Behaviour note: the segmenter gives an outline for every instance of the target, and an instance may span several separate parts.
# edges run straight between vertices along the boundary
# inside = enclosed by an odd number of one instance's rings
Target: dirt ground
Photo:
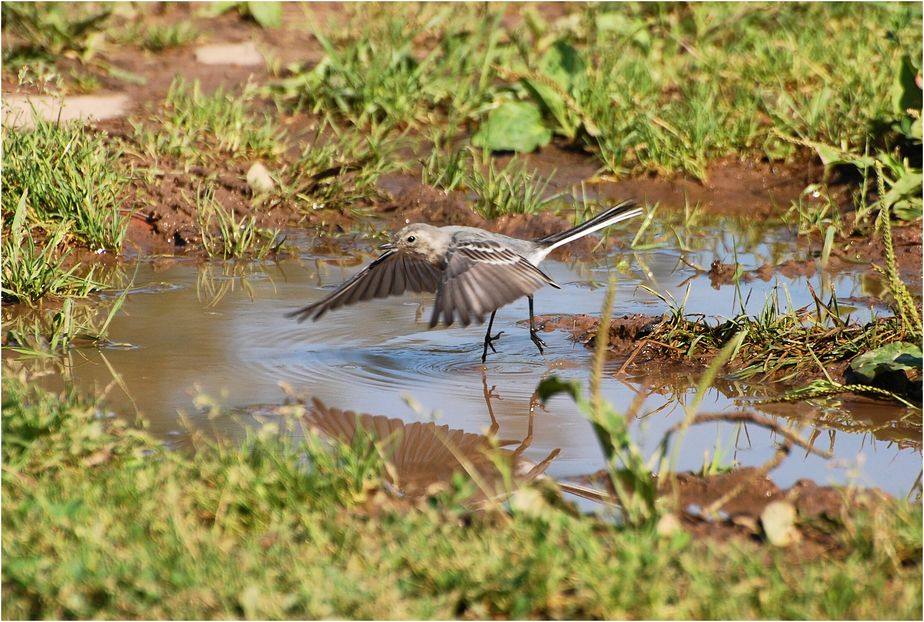
[[[252,66],[201,64],[194,55],[197,45],[252,42],[280,75],[291,62],[313,67],[323,56],[323,49],[310,29],[335,31],[348,21],[344,8],[336,3],[283,4],[283,29],[267,30],[231,11],[217,18],[196,16],[201,5],[161,3],[148,19],[152,25],[189,20],[201,33],[196,42],[154,53],[133,45],[109,45],[101,55],[105,62],[138,77],[137,83],[118,80],[93,63],[80,68],[94,74],[102,85],[101,93],[126,93],[132,102],[129,117],[147,118],[161,103],[174,76],[200,81],[205,92],[221,87],[237,93],[250,81],[261,83],[276,78],[266,63]],[[615,180],[599,176],[599,166],[591,155],[553,143],[523,159],[545,177],[555,173],[548,192],[568,190],[582,181],[603,201],[617,201],[630,197],[671,210],[682,210],[685,204],[700,204],[706,213],[764,219],[782,215],[808,184],[819,181],[825,170],[812,152],[802,151],[792,163],[770,163],[727,157],[709,165],[704,183],[687,177],[642,176]],[[198,231],[191,193],[205,177],[218,182],[216,198],[239,216],[255,215],[258,226],[268,228],[307,227],[332,233],[359,226],[349,210],[322,210],[306,214],[283,202],[253,208],[245,179],[246,165],[236,164],[220,170],[198,167],[183,171],[168,161],[158,163],[163,172],[153,186],[134,181],[127,192],[127,204],[136,210],[128,236],[129,253],[197,252]],[[571,223],[552,215],[510,216],[488,223],[471,211],[466,195],[450,194],[420,184],[418,170],[385,177],[379,183],[380,197],[367,207],[375,217],[370,226],[387,232],[413,221],[480,226],[519,237],[540,237]],[[919,280],[922,261],[920,226],[895,228],[896,253],[903,276]],[[881,242],[859,237],[833,249],[830,269],[848,268],[858,261],[883,263]],[[297,113],[284,116],[283,125],[299,149],[319,120],[311,114]],[[780,266],[761,266],[743,278],[768,280],[774,274],[811,276],[815,264],[791,262]],[[126,136],[132,131],[128,118],[97,122],[97,127],[117,136]],[[715,287],[728,283],[735,266],[714,264],[709,273]],[[586,255],[595,245],[588,239],[561,251],[559,257]],[[4,93],[35,90],[18,86],[16,76],[3,71],[2,81]],[[829,179],[834,194],[846,201],[847,180]],[[549,3],[542,11],[552,17],[565,8]],[[64,58],[59,69],[62,75],[79,61]],[[497,165],[504,166],[511,155],[500,156]],[[509,9],[507,19],[518,19],[517,12]],[[812,245],[821,248],[821,239],[812,239]],[[136,165],[151,165],[142,159]]]

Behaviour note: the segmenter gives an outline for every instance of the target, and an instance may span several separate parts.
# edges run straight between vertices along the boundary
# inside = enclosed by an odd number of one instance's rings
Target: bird
[[[494,343],[504,332],[491,335],[495,314],[499,308],[524,296],[528,297],[530,337],[541,355],[546,345],[538,335],[534,323],[533,293],[545,285],[561,288],[538,266],[553,250],[606,227],[639,216],[643,211],[634,200],[627,200],[568,230],[531,240],[515,238],[474,227],[460,226],[439,227],[424,223],[409,224],[393,235],[392,241],[381,246],[381,255],[323,299],[286,314],[291,319],[316,321],[329,311],[361,301],[400,295],[408,291],[436,293],[435,301],[428,328],[436,327],[442,321],[449,327],[457,319],[464,327],[475,321],[482,325],[485,315],[490,314],[481,363],[486,361],[488,348],[497,353]]]

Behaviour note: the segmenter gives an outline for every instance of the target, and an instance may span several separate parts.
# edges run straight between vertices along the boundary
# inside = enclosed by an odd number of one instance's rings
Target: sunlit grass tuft
[[[129,176],[118,163],[122,152],[110,142],[104,133],[96,133],[80,123],[57,123],[45,121],[36,115],[34,128],[30,130],[4,128],[3,181],[3,213],[8,216],[13,210],[12,203],[27,194],[28,224],[64,225],[67,235],[95,250],[120,251],[127,228],[129,216],[122,207],[120,198]]]
[[[162,113],[145,123],[135,122],[135,139],[152,157],[159,154],[173,156],[196,162],[203,162],[226,156],[274,159],[286,150],[285,133],[268,113],[253,113],[254,87],[247,87],[241,95],[232,95],[220,87],[209,93],[205,93],[197,79],[190,84],[179,76],[171,84],[165,100]]]

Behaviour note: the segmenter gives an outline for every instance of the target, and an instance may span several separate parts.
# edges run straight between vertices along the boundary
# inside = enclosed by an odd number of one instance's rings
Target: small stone
[[[656,527],[656,531],[660,537],[669,537],[683,528],[680,521],[674,513],[668,513],[661,516],[658,521]]]
[[[255,66],[264,64],[264,59],[252,41],[241,43],[216,44],[197,47],[195,51],[195,57],[197,62],[208,65],[222,65]]]
[[[270,193],[274,190],[275,186],[274,182],[267,168],[261,162],[255,162],[249,169],[246,175],[246,181],[254,196],[258,196]]]
[[[125,116],[132,102],[126,94],[69,96],[63,97],[4,94],[2,107],[3,125],[7,127],[28,129],[35,126],[35,114],[47,121],[96,120],[103,120]]]
[[[795,507],[790,503],[783,501],[775,501],[768,504],[761,514],[760,521],[768,541],[775,546],[784,547],[800,540],[800,533],[795,525],[797,513]]]

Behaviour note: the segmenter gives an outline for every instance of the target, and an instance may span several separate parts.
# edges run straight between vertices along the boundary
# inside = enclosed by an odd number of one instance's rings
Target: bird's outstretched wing
[[[441,316],[447,326],[452,324],[456,315],[464,327],[474,320],[479,323],[483,322],[485,315],[524,296],[529,295],[546,284],[559,288],[552,279],[522,256],[497,242],[482,239],[453,244],[449,249],[430,322],[431,329],[439,323]]]
[[[297,318],[299,322],[309,319],[316,320],[329,310],[335,309],[356,302],[402,294],[406,291],[419,292],[436,292],[442,273],[439,267],[414,254],[390,248],[360,272],[344,283],[328,296],[317,302],[289,313],[285,316]]]

